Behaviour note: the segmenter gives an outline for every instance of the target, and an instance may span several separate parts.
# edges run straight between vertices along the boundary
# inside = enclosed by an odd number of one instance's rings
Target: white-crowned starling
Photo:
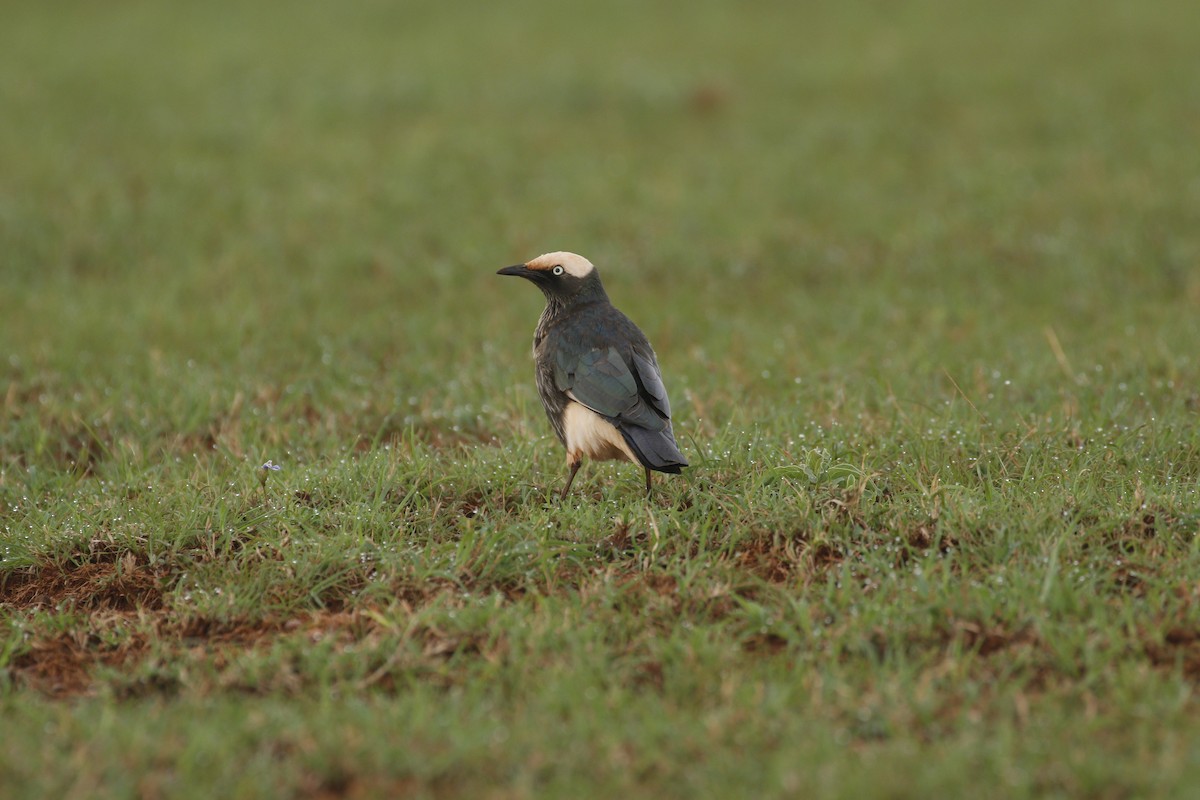
[[[555,432],[566,448],[569,475],[560,497],[566,497],[584,455],[595,460],[624,459],[641,465],[645,470],[647,495],[651,487],[651,470],[677,474],[688,464],[673,438],[669,402],[655,354],[644,333],[610,302],[593,263],[581,256],[567,252],[552,252],[525,263],[499,269],[498,274],[520,276],[533,282],[545,294],[546,304],[535,331],[533,348],[538,392]]]

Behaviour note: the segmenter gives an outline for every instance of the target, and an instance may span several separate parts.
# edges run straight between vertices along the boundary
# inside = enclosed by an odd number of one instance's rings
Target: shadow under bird
[[[648,496],[651,489],[651,470],[679,474],[688,463],[677,446],[671,429],[670,405],[655,354],[644,333],[610,302],[594,265],[579,254],[553,251],[525,263],[502,268],[497,274],[518,276],[533,282],[545,295],[546,305],[535,330],[533,347],[538,392],[555,433],[566,448],[569,476],[559,498],[565,498],[585,456],[597,460],[624,459],[644,467]]]

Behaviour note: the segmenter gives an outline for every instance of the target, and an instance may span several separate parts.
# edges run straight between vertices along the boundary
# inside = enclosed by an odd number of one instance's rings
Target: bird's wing
[[[669,407],[661,378],[651,362],[635,354],[632,365],[627,363],[615,347],[591,349],[574,359],[561,350],[557,355],[554,366],[555,384],[579,403],[604,416],[654,431],[663,430],[667,425]]]
[[[648,359],[634,349],[632,353],[635,377],[639,378],[639,383],[647,400],[658,414],[667,419],[671,418],[669,401],[660,371],[652,356]]]

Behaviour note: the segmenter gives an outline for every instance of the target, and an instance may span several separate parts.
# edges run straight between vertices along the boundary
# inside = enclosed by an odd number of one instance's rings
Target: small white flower
[[[264,487],[271,472],[276,472],[282,469],[281,465],[274,464],[272,460],[269,460],[261,466],[258,478],[260,485]]]

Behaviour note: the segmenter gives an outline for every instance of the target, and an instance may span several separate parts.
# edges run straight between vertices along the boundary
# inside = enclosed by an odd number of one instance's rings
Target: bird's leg
[[[581,457],[575,456],[569,459],[569,464],[570,470],[568,479],[560,495],[560,502],[566,498],[576,474],[580,468],[582,461]]]
[[[651,497],[651,472],[650,468],[646,467],[645,470],[646,482],[645,480],[647,498]]]

